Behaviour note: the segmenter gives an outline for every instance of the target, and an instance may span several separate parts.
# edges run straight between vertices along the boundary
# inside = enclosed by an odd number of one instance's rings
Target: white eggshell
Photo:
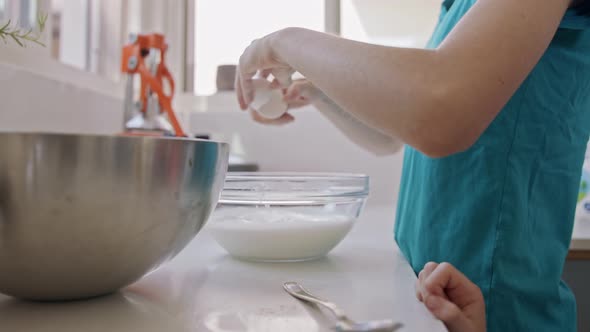
[[[253,80],[255,90],[254,95],[254,99],[250,105],[250,108],[256,111],[265,118],[270,119],[277,119],[287,112],[288,106],[283,100],[283,96],[280,89],[270,89],[271,84],[268,80],[260,78]]]

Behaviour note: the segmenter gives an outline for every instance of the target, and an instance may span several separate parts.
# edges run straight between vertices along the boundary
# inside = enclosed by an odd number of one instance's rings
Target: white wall
[[[21,49],[6,47],[0,53],[0,131],[28,131],[111,134],[122,131],[123,108],[122,102],[123,86],[69,66],[32,52],[31,48]]]
[[[390,46],[413,47],[423,47],[430,37],[440,11],[441,0],[342,0],[341,4],[342,8],[341,20],[342,28],[342,35],[347,38],[368,42]]]

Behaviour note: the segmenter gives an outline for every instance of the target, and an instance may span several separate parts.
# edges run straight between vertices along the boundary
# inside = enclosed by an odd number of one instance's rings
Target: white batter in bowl
[[[276,173],[230,173],[226,179],[226,183],[218,206],[208,226],[217,242],[233,256],[247,260],[280,262],[308,260],[323,257],[344,239],[353,226],[361,211],[368,194],[368,177],[361,175],[335,174]]]

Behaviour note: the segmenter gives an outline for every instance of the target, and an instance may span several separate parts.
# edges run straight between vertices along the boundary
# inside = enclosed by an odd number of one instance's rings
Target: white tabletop
[[[291,280],[297,281],[320,296],[338,303],[353,319],[362,320],[391,318],[404,324],[402,331],[446,331],[442,323],[434,319],[414,296],[415,275],[393,242],[393,209],[368,208],[362,218],[340,245],[325,258],[311,262],[275,264],[251,263],[232,259],[213,241],[206,227],[180,255],[171,262],[118,294],[86,301],[52,304],[22,302],[0,295],[0,331],[113,332],[200,331],[223,332],[245,331],[260,332],[299,332],[330,331],[331,317],[315,307],[303,304],[292,298],[282,290],[282,283]]]

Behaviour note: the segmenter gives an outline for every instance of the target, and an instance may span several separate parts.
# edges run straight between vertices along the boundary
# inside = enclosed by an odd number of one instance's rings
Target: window
[[[55,23],[53,31],[55,35],[54,42],[52,46],[53,53],[63,63],[85,70],[89,70],[89,57],[90,53],[89,46],[89,0],[83,0],[72,1],[62,0],[52,0],[52,17]]]
[[[342,26],[341,33],[343,37],[387,46],[410,47],[424,47],[432,32],[440,9],[441,0],[373,0],[369,1],[363,0],[341,0],[341,18]]]
[[[5,20],[8,18],[6,14],[7,10],[7,5],[6,0],[0,0],[0,20]]]
[[[177,0],[171,1],[149,0],[37,0],[41,3],[49,3],[49,8],[52,31],[51,49],[53,57],[67,64],[82,70],[86,70],[113,81],[121,80],[120,65],[120,56],[122,47],[128,40],[130,33],[148,33],[159,32],[165,35],[170,46],[168,54],[168,64],[177,82],[182,82],[183,70],[184,27],[185,21],[184,16],[187,3],[195,0]]]
[[[14,23],[18,22],[18,25],[24,28],[34,27],[36,22],[37,14],[37,0],[0,0],[0,19],[4,21],[9,19]]]
[[[194,59],[195,63],[194,90],[198,95],[209,95],[216,92],[216,74],[217,66],[225,64],[235,64],[244,49],[255,39],[285,27],[295,26],[324,31],[324,2],[316,0],[281,1],[271,0],[250,0],[246,1],[230,0],[196,0],[195,7]]]

